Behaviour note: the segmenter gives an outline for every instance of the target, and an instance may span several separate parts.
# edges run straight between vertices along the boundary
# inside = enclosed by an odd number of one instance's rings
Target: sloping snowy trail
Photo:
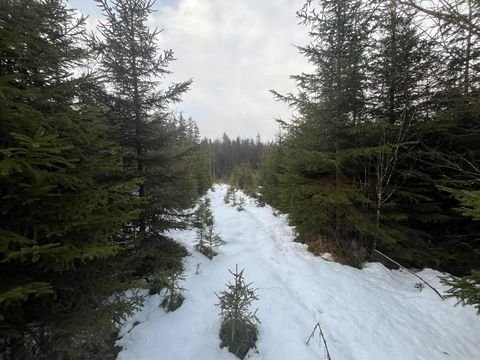
[[[180,309],[168,314],[158,306],[161,300],[158,295],[150,297],[144,307],[124,326],[122,338],[119,342],[123,349],[117,360],[204,360],[237,359],[225,349],[220,349],[218,336],[220,321],[215,293],[221,291],[232,277],[227,269],[244,268],[246,280],[258,289],[259,300],[253,304],[261,321],[256,353],[251,352],[249,359],[294,360],[324,359],[324,350],[317,333],[308,346],[304,343],[318,321],[321,325],[333,360],[434,360],[438,359],[467,360],[480,360],[480,320],[472,307],[454,307],[455,299],[441,301],[435,293],[427,288],[420,291],[414,287],[417,280],[407,272],[391,271],[376,263],[368,264],[365,269],[360,270],[324,260],[309,253],[303,245],[293,242],[293,233],[284,216],[274,216],[271,207],[257,208],[253,201],[248,200],[244,211],[240,212],[223,202],[226,186],[215,186],[215,192],[209,192],[218,232],[227,243],[219,249],[219,255],[211,260],[194,250],[195,231],[177,231],[169,234],[185,246],[193,255],[186,258],[185,302]],[[439,289],[443,289],[436,277],[440,272],[425,270],[420,274],[434,283]],[[132,328],[134,320],[140,323]]]

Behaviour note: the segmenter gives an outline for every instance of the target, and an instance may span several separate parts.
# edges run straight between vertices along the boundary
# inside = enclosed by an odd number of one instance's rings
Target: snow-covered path
[[[283,216],[274,216],[271,207],[258,208],[248,199],[244,211],[240,212],[223,202],[226,186],[215,186],[215,192],[209,192],[216,223],[216,230],[227,243],[219,249],[219,255],[210,260],[193,249],[195,231],[177,231],[169,234],[188,248],[192,255],[186,258],[185,303],[173,313],[165,313],[159,306],[160,296],[151,296],[142,310],[124,326],[122,339],[118,342],[123,348],[117,360],[200,360],[237,359],[225,349],[220,349],[218,336],[220,321],[215,292],[222,291],[231,277],[227,269],[244,268],[246,280],[258,289],[259,300],[253,305],[260,320],[257,353],[250,354],[250,359],[279,360],[294,360],[324,359],[324,351],[317,334],[308,346],[304,343],[318,321],[321,325],[333,360],[480,360],[480,319],[472,307],[454,307],[455,299],[442,301],[428,287],[420,291],[415,288],[416,279],[408,273],[389,270],[379,264],[368,264],[365,269],[359,270],[324,260],[309,253],[303,245],[293,242],[293,233]],[[435,270],[424,270],[421,274],[441,289]],[[132,328],[134,320],[140,323]]]

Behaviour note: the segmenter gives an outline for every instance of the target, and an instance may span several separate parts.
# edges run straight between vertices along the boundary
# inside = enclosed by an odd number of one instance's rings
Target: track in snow
[[[242,213],[222,202],[227,186],[217,185],[214,192],[209,192],[217,230],[227,243],[219,249],[219,254],[212,261],[194,250],[195,231],[177,231],[169,234],[193,253],[186,260],[185,302],[176,312],[166,314],[158,305],[161,300],[158,295],[150,297],[142,310],[125,325],[119,343],[123,348],[117,360],[204,360],[237,359],[225,349],[220,349],[218,336],[220,321],[215,292],[220,292],[231,279],[228,269],[234,269],[236,264],[245,269],[245,279],[258,289],[259,300],[252,305],[259,310],[257,314],[262,322],[259,326],[258,352],[250,354],[250,359],[279,360],[316,360],[324,358],[324,350],[316,337],[308,346],[304,343],[317,322],[321,324],[333,360],[475,360],[480,359],[480,320],[472,307],[454,307],[455,299],[441,301],[436,294],[426,288],[421,292],[414,287],[416,279],[405,272],[389,270],[379,264],[369,264],[361,270],[326,261],[309,253],[303,245],[293,242],[293,230],[288,225],[284,216],[274,216],[271,207],[258,208],[250,198]],[[425,269],[421,274],[441,288],[437,278],[438,272]],[[138,325],[132,328],[133,321],[140,321]]]

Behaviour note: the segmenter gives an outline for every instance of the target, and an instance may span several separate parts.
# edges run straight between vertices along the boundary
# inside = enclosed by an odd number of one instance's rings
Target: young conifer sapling
[[[234,272],[228,271],[233,275],[234,279],[233,283],[229,282],[226,290],[221,291],[220,294],[216,294],[219,300],[218,305],[221,311],[220,315],[222,320],[219,336],[221,340],[220,348],[227,347],[229,351],[241,359],[243,359],[251,349],[255,347],[258,335],[257,324],[260,322],[256,315],[256,311],[251,313],[250,307],[252,302],[259,299],[255,289],[251,287],[251,283],[246,282],[244,276],[244,270],[238,272],[238,264]]]

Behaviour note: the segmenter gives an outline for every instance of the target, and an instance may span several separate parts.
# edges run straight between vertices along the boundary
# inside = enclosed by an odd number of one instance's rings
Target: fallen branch
[[[319,322],[317,322],[317,323],[313,329],[313,330],[308,339],[306,342],[306,345],[309,345],[310,340],[312,339],[314,335],[317,328],[318,328],[320,337],[324,344],[326,352],[327,358],[327,360],[332,360],[330,355],[329,352],[325,337],[324,336]]]
[[[426,285],[430,288],[443,300],[445,300],[445,298],[444,296],[440,294],[440,292],[431,285],[425,280],[417,274],[403,266],[399,263],[394,260],[381,252],[375,249],[374,251],[378,254],[382,256],[388,260],[395,264],[401,268],[407,271],[419,279]]]

